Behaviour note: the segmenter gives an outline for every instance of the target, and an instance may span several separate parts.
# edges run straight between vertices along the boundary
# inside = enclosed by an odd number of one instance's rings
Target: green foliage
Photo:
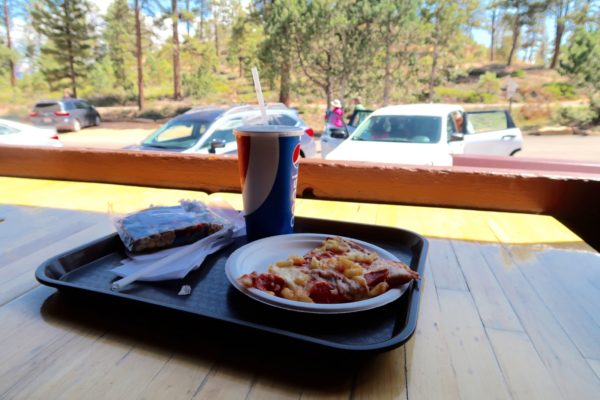
[[[570,77],[576,86],[583,88],[587,91],[590,98],[600,91],[600,29],[589,30],[584,27],[579,27],[572,36],[569,43],[562,56],[559,72]]]
[[[83,98],[98,97],[114,95],[124,96],[126,93],[120,88],[115,89],[115,76],[113,72],[111,61],[107,57],[103,57],[91,67],[87,76],[80,81],[80,91],[79,96]]]
[[[556,110],[553,119],[561,125],[573,127],[585,127],[589,125],[593,122],[598,119],[598,115],[595,111],[590,108],[586,107],[561,107]]]
[[[84,78],[91,68],[93,59],[92,45],[94,28],[87,18],[90,11],[90,3],[86,0],[40,0],[35,2],[31,10],[33,26],[37,32],[48,39],[48,43],[41,50],[43,54],[54,62],[50,65],[42,64],[41,70],[51,85],[58,88],[71,87],[73,94],[77,96],[78,78]]]
[[[510,75],[511,77],[520,78],[525,78],[526,74],[527,73],[523,70],[514,70]]]
[[[546,83],[542,85],[544,92],[548,95],[555,99],[562,99],[569,100],[576,99],[578,96],[575,87],[571,84],[564,82],[552,82],[550,83]]]
[[[119,88],[127,93],[134,93],[135,71],[135,24],[133,12],[129,7],[127,0],[115,0],[109,7],[105,16],[106,26],[104,34],[104,39],[107,46],[107,55],[111,62],[112,72],[114,79],[111,87]]]
[[[153,109],[147,109],[142,111],[137,114],[137,117],[142,118],[154,120],[158,120],[171,117],[172,116],[172,112],[168,109],[164,108],[159,109],[161,110]]]
[[[252,66],[258,65],[258,57],[259,45],[264,39],[263,30],[261,25],[255,23],[255,19],[243,13],[236,18],[233,24],[231,34],[229,41],[227,59],[230,65],[235,66],[239,68],[239,76],[241,77],[244,70],[249,71]]]
[[[471,90],[454,87],[436,87],[435,90],[434,101],[447,102],[470,103],[494,103],[498,101],[497,94],[483,92],[479,90]]]
[[[193,67],[184,69],[182,76],[182,83],[184,95],[198,98],[203,97],[214,91],[217,83],[221,79],[213,72],[217,69],[218,62],[214,46],[208,43],[204,43],[196,38],[188,37],[182,48],[182,53],[181,58],[183,63]]]
[[[488,71],[479,77],[478,90],[486,94],[493,95],[497,95],[500,90],[501,84],[500,80],[497,77],[495,73]]]

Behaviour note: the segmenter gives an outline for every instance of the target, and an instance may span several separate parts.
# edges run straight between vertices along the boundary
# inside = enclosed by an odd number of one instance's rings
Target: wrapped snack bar
[[[115,225],[118,233],[127,249],[132,252],[147,252],[189,244],[212,234],[222,229],[227,222],[215,214],[204,204],[196,201],[182,201],[176,206],[155,206],[115,219]]]

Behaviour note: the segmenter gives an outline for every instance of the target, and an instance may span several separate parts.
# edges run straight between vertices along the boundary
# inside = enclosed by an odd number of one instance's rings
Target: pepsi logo
[[[297,144],[293,152],[293,159],[292,157],[293,164],[297,164],[299,160],[300,156],[300,144]]]

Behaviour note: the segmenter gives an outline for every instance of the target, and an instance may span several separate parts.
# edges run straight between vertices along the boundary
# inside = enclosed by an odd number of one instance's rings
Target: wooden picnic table
[[[36,283],[33,272],[44,260],[113,232],[107,213],[108,203],[119,213],[153,204],[171,204],[182,198],[207,199],[203,192],[105,184],[0,177],[0,398],[59,398],[256,399],[305,398],[508,399],[600,399],[600,255],[552,216],[502,212],[302,199],[297,200],[297,215],[403,228],[425,235],[430,243],[416,333],[404,346],[372,357],[339,361],[322,352],[293,353],[285,341],[270,345],[253,336],[241,337],[234,332],[213,333],[210,325],[178,324],[177,319],[158,315],[123,304],[118,306],[84,301]],[[241,209],[240,194],[220,194]]]

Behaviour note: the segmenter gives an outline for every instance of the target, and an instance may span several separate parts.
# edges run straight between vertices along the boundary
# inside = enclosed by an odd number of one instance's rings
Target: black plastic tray
[[[328,315],[308,314],[280,309],[263,304],[246,296],[231,286],[225,275],[224,268],[227,258],[233,251],[246,243],[246,238],[239,238],[231,245],[208,257],[201,268],[191,273],[185,279],[154,283],[134,283],[124,291],[116,292],[110,290],[111,283],[118,278],[108,270],[117,266],[125,256],[124,248],[118,236],[114,234],[55,257],[43,263],[36,271],[36,278],[40,283],[67,291],[100,295],[148,305],[166,310],[178,311],[242,329],[248,328],[317,346],[344,351],[368,353],[389,350],[401,345],[411,337],[416,327],[420,297],[420,281],[414,282],[401,298],[383,307],[351,314]],[[428,243],[424,238],[414,233],[401,229],[296,217],[295,232],[321,233],[351,237],[372,243],[389,251],[423,276]],[[192,286],[192,293],[187,296],[177,296],[178,291],[183,284]],[[127,306],[121,312],[128,313]]]

